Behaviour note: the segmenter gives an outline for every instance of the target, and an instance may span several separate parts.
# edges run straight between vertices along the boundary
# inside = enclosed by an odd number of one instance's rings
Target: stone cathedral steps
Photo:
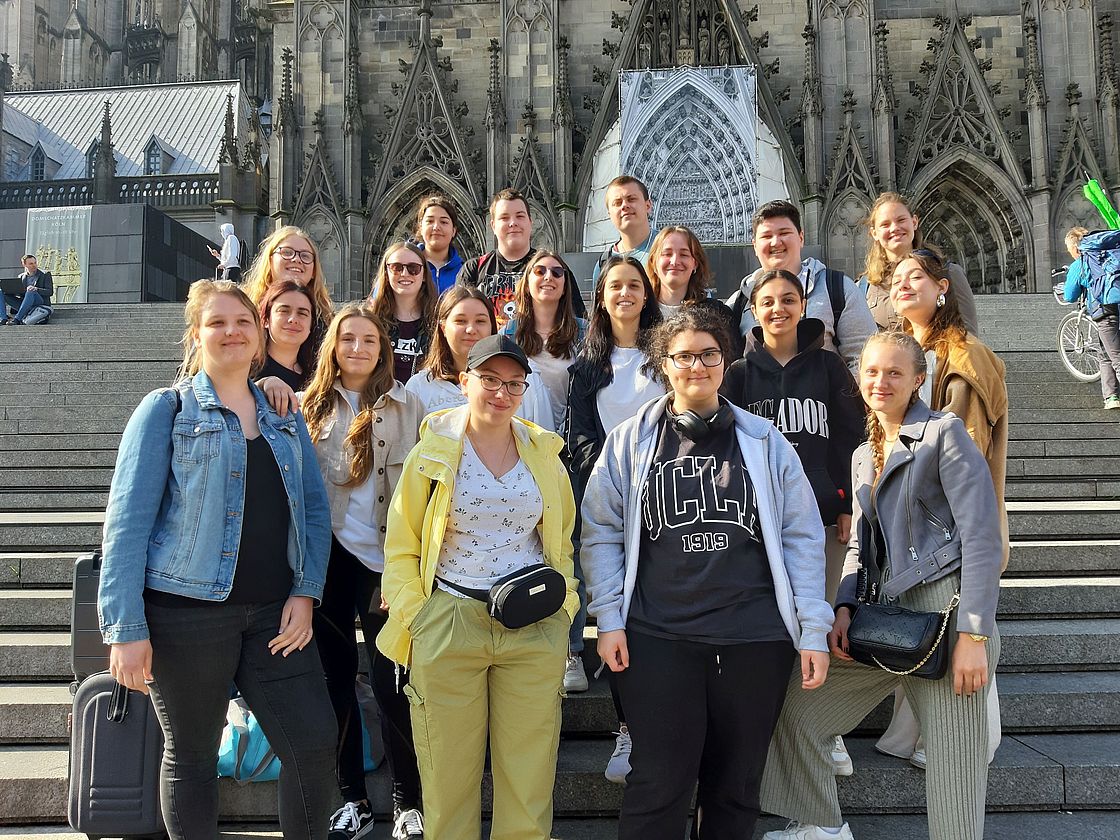
[[[1101,411],[1098,387],[1069,379],[1058,362],[1052,338],[1061,311],[1047,295],[977,299],[986,339],[1007,361],[1012,414],[1008,493],[1013,545],[1011,565],[1001,587],[1000,619],[1004,642],[999,679],[1005,738],[989,778],[989,810],[999,813],[989,820],[989,838],[1074,833],[1084,837],[1117,837],[1115,810],[1120,809],[1120,532],[1120,412]],[[74,555],[97,544],[119,434],[141,395],[170,381],[179,355],[181,305],[59,307],[53,324],[37,329],[0,329],[0,684],[0,825],[64,824],[69,664],[69,586]],[[604,682],[595,680],[589,693],[566,699],[556,794],[557,838],[612,837],[621,791],[600,775],[613,745],[614,712]],[[841,798],[859,838],[924,836],[924,820],[907,815],[923,809],[923,776],[905,763],[877,755],[870,745],[889,717],[883,703],[848,740],[858,772],[840,783]],[[243,787],[222,782],[223,813],[230,822],[271,824],[275,818],[274,787],[268,784]],[[380,810],[388,810],[384,770],[373,785]]]

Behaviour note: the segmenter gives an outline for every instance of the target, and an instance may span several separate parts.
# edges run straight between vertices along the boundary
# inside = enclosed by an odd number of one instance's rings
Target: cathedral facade
[[[1095,178],[1113,195],[1120,181],[1120,96],[1113,31],[1120,0],[779,0],[756,4],[731,0],[422,0],[420,5],[367,0],[0,0],[1,39],[18,85],[114,84],[214,78],[239,79],[268,127],[268,204],[273,223],[299,223],[319,241],[338,299],[363,295],[384,244],[409,232],[419,198],[435,190],[449,195],[461,209],[460,248],[470,254],[488,248],[488,196],[505,186],[518,186],[531,201],[537,242],[563,251],[598,250],[606,240],[602,191],[618,169],[620,72],[686,66],[755,66],[761,199],[786,194],[803,207],[807,242],[818,245],[829,262],[856,275],[868,243],[863,220],[876,193],[896,189],[912,201],[927,237],[963,265],[977,292],[1045,291],[1051,268],[1064,261],[1063,233],[1072,224],[1101,225],[1080,189],[1087,178]],[[693,171],[715,195],[724,188],[734,151],[707,141]],[[705,124],[702,101],[695,119],[659,122],[668,149],[675,134]]]

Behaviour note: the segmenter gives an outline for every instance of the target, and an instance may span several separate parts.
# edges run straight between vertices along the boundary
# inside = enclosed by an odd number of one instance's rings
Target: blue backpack
[[[1097,319],[1106,314],[1104,307],[1105,298],[1113,288],[1120,288],[1120,230],[1101,230],[1086,234],[1080,241],[1078,248],[1086,277],[1084,284],[1086,289],[1087,309],[1090,318]]]

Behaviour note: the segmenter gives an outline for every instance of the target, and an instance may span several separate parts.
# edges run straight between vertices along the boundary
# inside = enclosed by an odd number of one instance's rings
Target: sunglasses
[[[557,266],[547,266],[538,264],[533,266],[531,270],[532,274],[539,279],[549,275],[555,279],[564,279],[566,275],[564,268]]]
[[[935,251],[923,248],[921,249],[916,249],[911,252],[913,254],[924,258],[931,259],[940,265],[942,262],[941,258]]]
[[[423,267],[422,263],[414,262],[405,263],[399,262],[388,262],[386,267],[390,274],[398,275],[406,273],[411,276],[418,276],[422,273]]]

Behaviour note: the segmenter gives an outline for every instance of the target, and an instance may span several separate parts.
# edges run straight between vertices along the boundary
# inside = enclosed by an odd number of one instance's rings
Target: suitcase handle
[[[114,687],[107,713],[107,720],[114,722],[119,723],[124,721],[127,715],[128,709],[129,689],[118,682]]]

